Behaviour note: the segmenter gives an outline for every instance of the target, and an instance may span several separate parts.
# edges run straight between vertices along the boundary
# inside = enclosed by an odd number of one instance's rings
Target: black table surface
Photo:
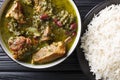
[[[76,50],[75,50],[69,58],[60,64],[51,68],[39,70],[26,68],[16,63],[9,58],[1,47],[0,48],[0,80],[67,80],[65,79],[74,80],[89,80],[82,71],[80,67],[78,62]],[[104,0],[74,0],[74,1],[76,4],[78,8],[81,15],[82,21],[82,23],[85,16],[90,10],[91,9],[98,4]],[[0,5],[2,4],[4,0],[0,0]]]

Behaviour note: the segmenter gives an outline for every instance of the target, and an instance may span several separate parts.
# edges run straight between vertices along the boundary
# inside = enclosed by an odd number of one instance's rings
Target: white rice
[[[93,19],[88,26],[88,30],[86,32],[83,36],[81,40],[82,43],[81,48],[85,49],[84,50],[86,59],[89,61],[89,65],[91,69],[91,73],[92,71],[96,77],[96,80],[100,79],[107,80],[120,80],[120,5],[109,5],[111,6],[107,7],[99,12],[97,15],[95,15]]]

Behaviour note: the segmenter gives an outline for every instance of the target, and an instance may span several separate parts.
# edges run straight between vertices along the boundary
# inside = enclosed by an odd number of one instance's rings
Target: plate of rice
[[[86,16],[83,23],[82,29],[82,33],[81,38],[79,44],[77,48],[78,57],[81,68],[85,74],[89,77],[90,80],[120,80],[120,0],[106,0],[108,1],[104,1],[93,8]]]

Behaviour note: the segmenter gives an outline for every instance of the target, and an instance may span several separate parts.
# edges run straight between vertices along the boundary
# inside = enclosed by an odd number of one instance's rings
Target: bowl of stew
[[[5,0],[1,8],[0,13],[0,42],[2,47],[8,56],[13,60],[23,66],[31,68],[39,69],[51,67],[56,65],[62,62],[73,52],[76,47],[80,37],[81,31],[81,20],[79,12],[73,0],[61,0],[63,1],[55,0]]]

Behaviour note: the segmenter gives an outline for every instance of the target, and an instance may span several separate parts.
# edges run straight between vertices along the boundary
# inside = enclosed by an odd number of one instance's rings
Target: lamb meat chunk
[[[21,36],[22,37],[17,37],[15,38],[11,37],[8,41],[9,46],[10,44],[10,49],[13,51],[18,51],[21,47],[22,49],[22,47],[24,44],[26,40],[25,37]]]
[[[55,60],[59,58],[64,56],[66,52],[66,48],[63,42],[55,42],[50,45],[42,48],[41,48],[38,52],[33,55],[33,63],[37,63],[40,64],[50,62]]]
[[[26,52],[30,47],[31,43],[31,39],[23,37],[24,36],[20,36],[18,37],[12,37],[8,40],[8,44],[10,49],[13,53],[14,58],[16,59],[20,59],[24,56],[21,56],[25,54],[25,50]]]
[[[51,31],[49,26],[48,25],[45,29],[41,38],[41,43],[42,41],[46,41],[50,40],[50,35]]]
[[[20,2],[18,1],[14,1],[14,3],[10,9],[7,13],[5,17],[8,18],[12,18],[16,19],[18,23],[25,23],[24,18],[24,16],[22,12],[22,8]]]

